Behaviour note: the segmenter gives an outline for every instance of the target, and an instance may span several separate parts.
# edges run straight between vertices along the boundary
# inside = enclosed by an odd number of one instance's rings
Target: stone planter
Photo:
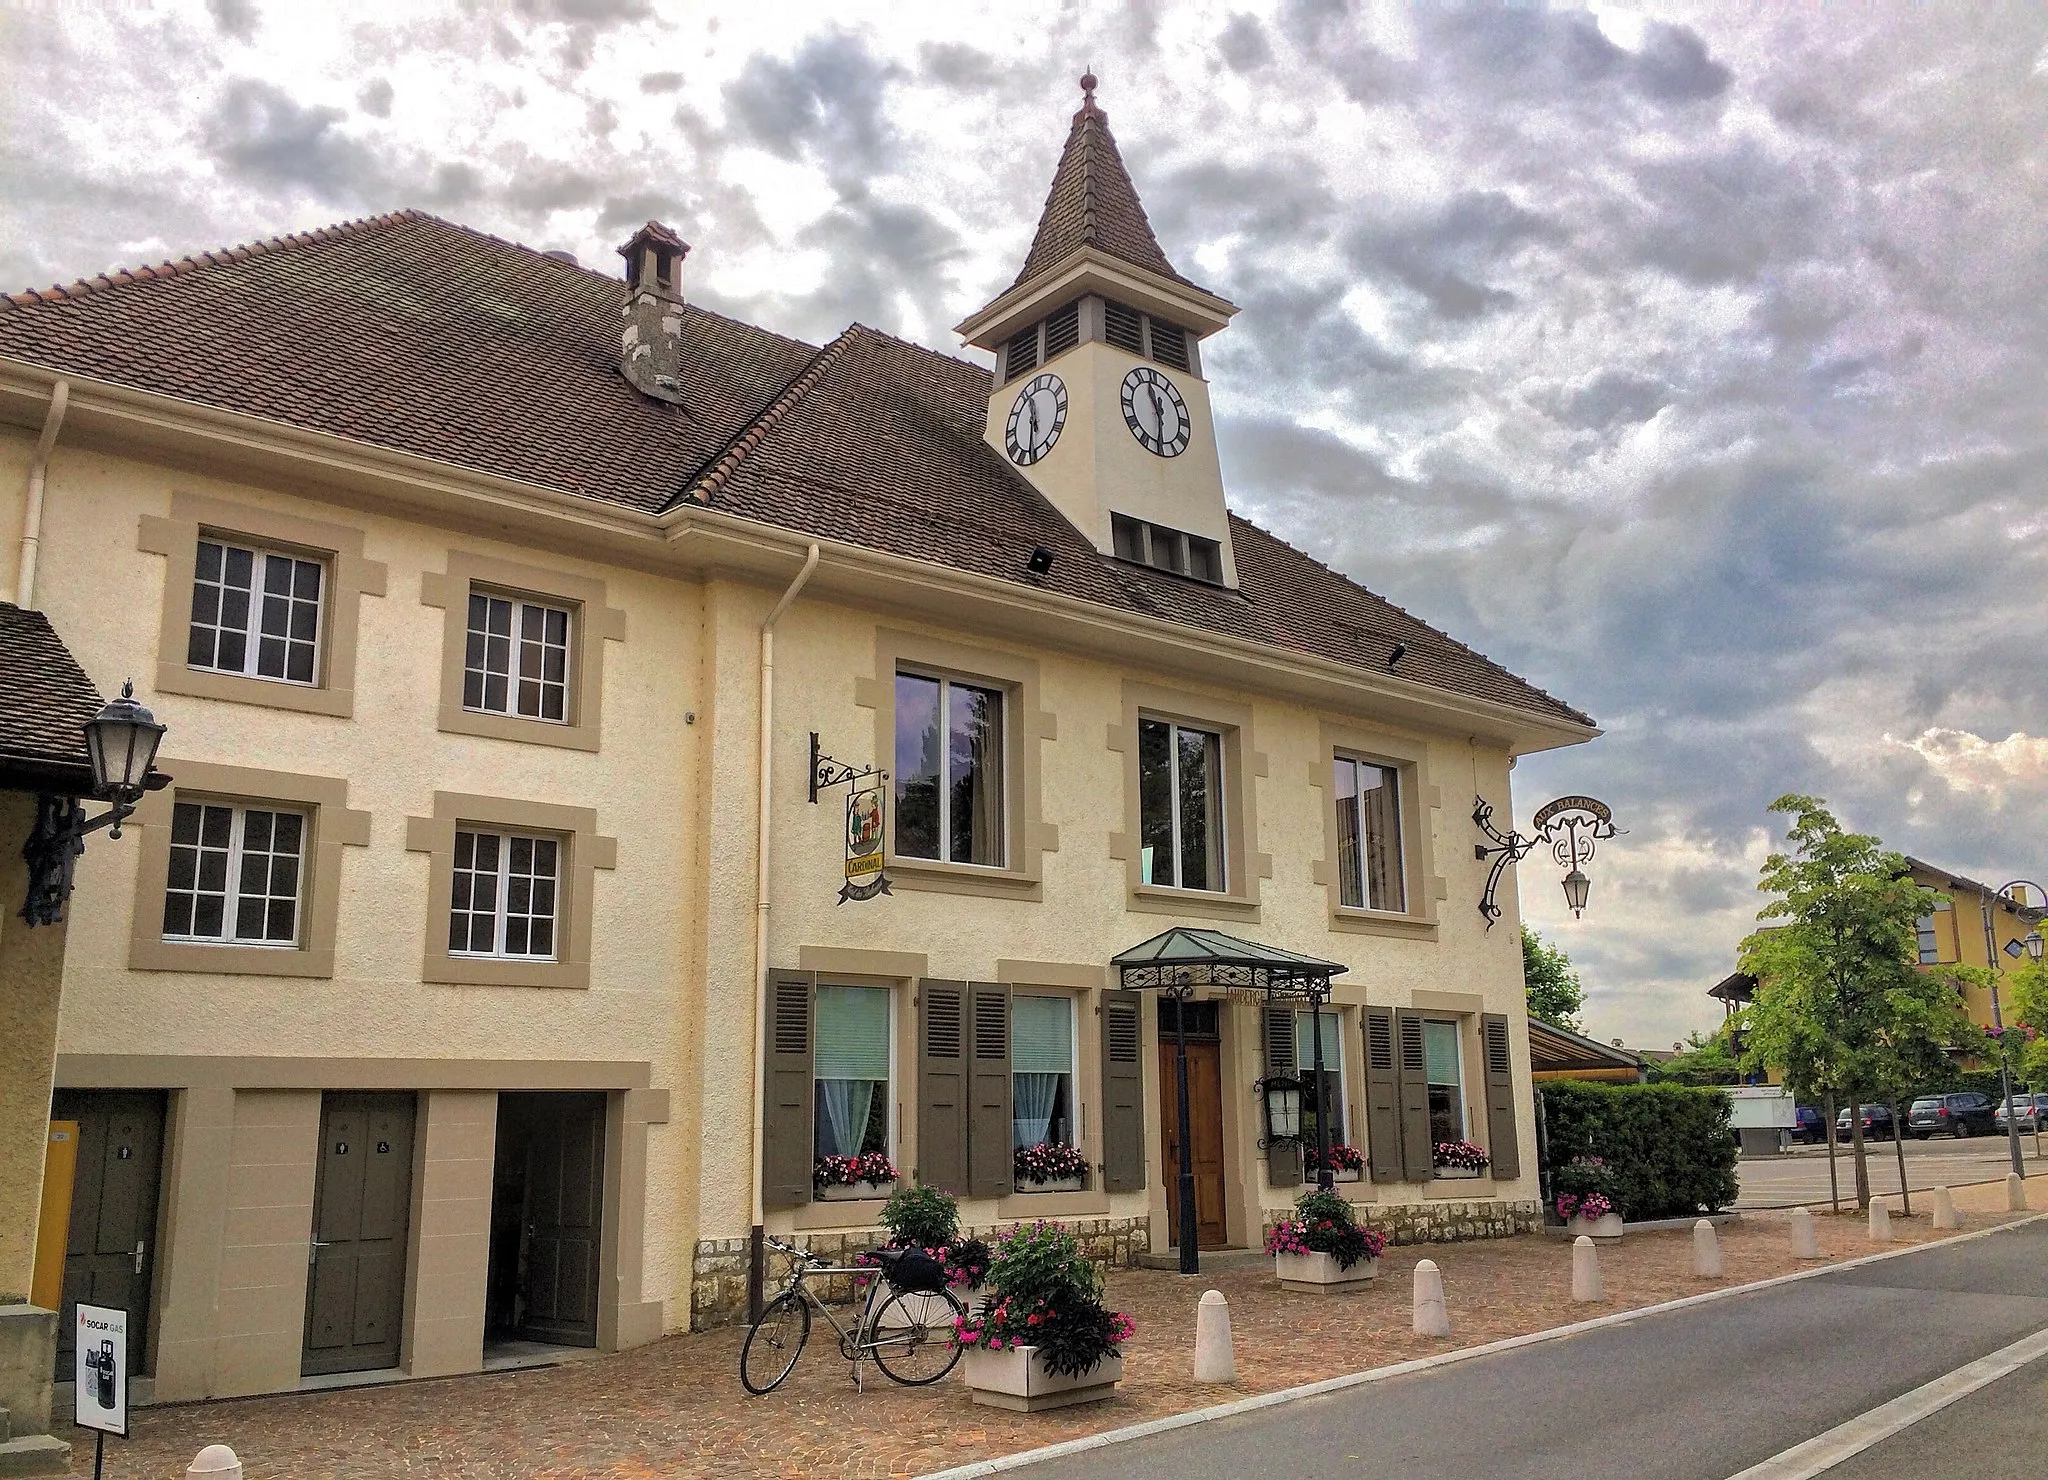
[[[1120,1380],[1123,1366],[1121,1354],[1113,1354],[1077,1378],[1054,1374],[1046,1369],[1033,1346],[1021,1346],[998,1352],[976,1348],[962,1353],[961,1369],[974,1403],[1021,1412],[1034,1412],[1110,1398]]]
[[[1308,1293],[1335,1293],[1362,1286],[1376,1277],[1378,1260],[1370,1258],[1360,1260],[1348,1270],[1340,1269],[1334,1256],[1319,1251],[1304,1255],[1274,1254],[1276,1273],[1284,1289]]]
[[[1477,1179],[1487,1175],[1488,1169],[1480,1169],[1461,1167],[1439,1166],[1434,1168],[1434,1178],[1441,1180],[1468,1179]]]
[[[1018,1193],[1063,1192],[1085,1190],[1085,1175],[1077,1173],[1071,1176],[1052,1178],[1041,1183],[1017,1182],[1014,1189]]]
[[[862,1181],[851,1184],[835,1184],[814,1188],[814,1201],[845,1201],[889,1198],[897,1184],[893,1181],[879,1183]]]
[[[1590,1236],[1596,1243],[1610,1244],[1619,1242],[1623,1236],[1624,1228],[1623,1217],[1617,1212],[1611,1212],[1591,1221],[1576,1215],[1566,1222],[1566,1237]]]

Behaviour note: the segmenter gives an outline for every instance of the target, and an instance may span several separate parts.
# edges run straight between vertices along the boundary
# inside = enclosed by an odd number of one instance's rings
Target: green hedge
[[[1630,1222],[1685,1216],[1726,1207],[1737,1197],[1736,1144],[1730,1123],[1731,1101],[1722,1090],[1665,1084],[1608,1084],[1549,1080],[1538,1085],[1544,1103],[1549,1165],[1553,1170],[1579,1159],[1601,1158],[1609,1175],[1612,1197]]]

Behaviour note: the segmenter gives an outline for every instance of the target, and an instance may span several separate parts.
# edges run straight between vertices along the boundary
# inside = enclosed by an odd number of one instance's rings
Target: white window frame
[[[1007,870],[1011,854],[1010,779],[1012,760],[1012,686],[993,680],[925,669],[913,664],[899,664],[891,683],[906,677],[939,684],[937,719],[940,734],[937,833],[939,848],[938,857],[902,853],[894,848],[894,821],[891,825],[891,847],[898,857],[920,863],[939,863],[969,869]],[[1001,724],[999,806],[999,859],[987,864],[951,858],[950,693],[955,684],[996,695],[1000,701]],[[896,806],[892,780],[891,807]],[[891,694],[892,717],[897,699]]]
[[[1471,1124],[1469,1079],[1465,1072],[1465,1035],[1463,1019],[1424,1017],[1425,1035],[1430,1025],[1448,1026],[1452,1031],[1457,1058],[1459,1078],[1455,1100],[1459,1121],[1458,1140],[1467,1141],[1471,1140]],[[1427,1077],[1427,1056],[1425,1039],[1425,1097],[1437,1082]]]
[[[1231,886],[1229,851],[1229,798],[1225,786],[1228,752],[1228,734],[1221,728],[1183,722],[1162,716],[1140,714],[1140,730],[1147,723],[1164,724],[1168,730],[1169,795],[1174,799],[1169,809],[1173,883],[1156,884],[1140,868],[1141,882],[1156,888],[1171,888],[1193,894],[1228,894]],[[1215,811],[1218,830],[1217,861],[1222,878],[1207,886],[1183,885],[1179,764],[1180,754],[1179,737],[1183,731],[1216,739],[1216,773],[1213,780],[1217,801]],[[1138,752],[1141,836],[1138,845],[1142,853],[1144,759],[1141,741]]]
[[[1356,783],[1358,767],[1370,767],[1389,775],[1394,789],[1393,821],[1394,831],[1394,852],[1392,876],[1401,894],[1401,906],[1397,909],[1371,903],[1365,854],[1366,844],[1363,810],[1361,803],[1359,831],[1354,841],[1355,857],[1351,860],[1359,882],[1361,903],[1354,905],[1342,898],[1343,858],[1338,858],[1338,899],[1340,908],[1387,914],[1406,914],[1410,912],[1407,845],[1405,829],[1405,790],[1410,783],[1402,765],[1338,748],[1332,752],[1332,807],[1341,806],[1343,800],[1336,785],[1336,765],[1347,764],[1353,767],[1354,799],[1363,796]],[[1346,845],[1341,825],[1336,832],[1336,845],[1341,851]]]
[[[450,958],[540,963],[554,963],[561,959],[563,920],[562,904],[564,884],[569,872],[569,839],[555,834],[458,823],[450,859],[451,876],[450,925],[455,911],[453,900],[453,874],[464,872],[459,861],[462,834],[496,837],[499,843],[492,912],[493,916],[492,950],[448,949]],[[555,848],[554,886],[551,919],[551,950],[545,954],[509,952],[506,948],[513,843],[520,840],[551,843]],[[466,916],[476,915],[471,894],[472,905],[461,912]],[[529,911],[525,917],[530,920],[544,918]]]
[[[464,603],[463,708],[468,712],[563,726],[574,723],[577,629],[580,613],[574,603],[472,586]],[[557,718],[539,712],[527,714],[519,708],[519,689],[521,685],[521,654],[531,641],[522,635],[526,611],[540,611],[544,627],[547,613],[557,613],[564,617],[563,675],[558,685],[562,695],[562,715]],[[477,601],[505,603],[510,609],[508,667],[504,676],[506,708],[489,708],[487,698],[491,669],[472,667],[468,660],[469,639],[476,629],[470,625],[469,609]],[[469,676],[480,672],[483,677],[478,704],[469,704],[467,691]],[[542,677],[542,693],[557,684]],[[540,643],[544,663],[548,645],[543,637]]]
[[[1063,1144],[1082,1147],[1085,1128],[1081,1105],[1079,1063],[1080,1056],[1078,1008],[1074,994],[1048,991],[1033,992],[1013,990],[1011,1042],[1014,1056],[1015,1035],[1014,1026],[1014,1000],[1021,997],[1065,1002],[1068,1010],[1069,1024],[1069,1062],[1067,1070],[1071,1123],[1069,1140]],[[1016,1069],[1012,1065],[1012,1094],[1014,1103]],[[1031,1190],[1019,1186],[1018,1191]]]
[[[894,988],[873,982],[847,981],[819,981],[816,988],[853,988],[880,991],[886,994],[888,1013],[887,1035],[888,1055],[888,1075],[884,1097],[885,1142],[883,1152],[893,1164],[898,1160],[898,1095],[900,1088],[898,1042],[898,991]],[[813,1038],[812,1115],[816,1115],[817,1086],[822,1081],[815,1069],[816,1052],[819,1040]],[[819,1155],[814,1147],[814,1162]]]
[[[295,807],[263,803],[247,803],[216,798],[182,797],[173,802],[171,859],[186,845],[175,841],[176,806],[201,807],[203,836],[203,808],[223,808],[231,813],[230,839],[227,854],[223,895],[223,934],[216,936],[161,931],[161,939],[169,943],[208,946],[250,947],[296,951],[304,937],[307,902],[306,882],[311,853],[312,814]],[[297,817],[301,823],[291,939],[285,940],[240,936],[236,929],[242,898],[240,885],[248,813],[252,810]],[[172,893],[192,893],[196,897],[212,891],[176,890],[166,876],[165,905]],[[265,901],[278,897],[266,894]]]
[[[304,688],[320,688],[325,654],[324,634],[333,582],[332,562],[316,555],[279,548],[264,543],[201,530],[198,545],[214,544],[222,549],[223,578],[229,551],[243,551],[253,557],[248,608],[241,630],[244,643],[243,664],[238,668],[191,662],[190,635],[194,625],[204,625],[216,632],[235,630],[217,620],[209,624],[198,624],[188,612],[185,626],[187,646],[185,666],[195,672],[215,673]],[[288,676],[290,647],[289,610],[300,598],[287,595],[286,673],[268,675],[259,671],[263,612],[268,594],[265,577],[272,559],[314,566],[320,573],[320,589],[316,601],[310,678],[296,679]],[[199,552],[195,550],[193,594],[202,586],[212,586],[224,593],[230,589],[222,578],[210,581],[199,572]]]

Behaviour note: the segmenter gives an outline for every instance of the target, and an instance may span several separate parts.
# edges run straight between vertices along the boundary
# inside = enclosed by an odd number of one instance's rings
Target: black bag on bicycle
[[[875,1252],[886,1278],[892,1288],[901,1293],[939,1293],[948,1286],[946,1266],[938,1259],[920,1249],[883,1249]]]

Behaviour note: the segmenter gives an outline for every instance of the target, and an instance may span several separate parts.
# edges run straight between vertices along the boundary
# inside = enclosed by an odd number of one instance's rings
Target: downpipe
[[[48,464],[68,406],[69,382],[60,378],[54,385],[41,434],[28,473],[23,529],[20,543],[14,601],[21,608],[34,609],[36,576],[46,491]]]

